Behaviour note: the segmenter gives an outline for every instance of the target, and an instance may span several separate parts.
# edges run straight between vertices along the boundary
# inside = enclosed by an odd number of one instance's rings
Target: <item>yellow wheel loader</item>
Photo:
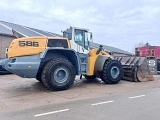
[[[63,32],[63,37],[43,37],[45,36],[37,37],[26,37],[13,40],[9,47],[8,52],[8,60],[3,61],[5,69],[21,77],[26,78],[35,78],[42,83],[51,90],[55,91],[56,90],[65,90],[69,88],[73,83],[75,79],[75,75],[83,76],[88,79],[100,78],[104,83],[111,84],[117,84],[121,79],[123,74],[123,70],[120,61],[116,60],[108,53],[104,51],[102,45],[98,48],[92,49],[90,50],[89,46],[89,42],[92,38],[92,33],[88,29],[84,29],[75,27],[71,27]]]

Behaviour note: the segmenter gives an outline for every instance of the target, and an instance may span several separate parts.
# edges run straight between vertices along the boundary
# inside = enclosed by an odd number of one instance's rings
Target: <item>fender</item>
[[[49,47],[51,48],[46,48],[45,51],[44,51],[40,54],[40,58],[42,63],[40,66],[40,68],[42,68],[46,62],[54,58],[55,57],[54,54],[57,54],[55,55],[59,54],[64,56],[72,63],[75,68],[76,72],[76,75],[80,75],[80,58],[77,52],[74,50],[66,48],[53,48]]]
[[[104,64],[107,59],[110,59],[110,57],[108,57],[105,55],[99,55],[96,61],[94,71],[97,72],[98,71],[102,71],[103,69]]]

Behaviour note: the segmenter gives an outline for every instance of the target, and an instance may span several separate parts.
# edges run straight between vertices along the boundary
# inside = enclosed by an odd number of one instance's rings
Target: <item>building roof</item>
[[[14,30],[23,36],[29,37],[32,36],[60,36],[62,35],[58,35],[58,34],[45,31],[40,30],[33,28],[28,27],[16,24],[3,21],[0,21],[0,26],[1,24],[0,28],[1,31],[2,28],[2,31],[3,32],[0,31],[0,35],[1,33],[4,33],[10,35],[12,35],[13,37],[12,29]],[[1,27],[2,25],[2,27],[1,29]]]
[[[13,34],[11,30],[5,27],[1,24],[0,25],[0,34],[4,35],[13,36]]]
[[[92,42],[90,42],[90,48],[99,48],[100,45],[102,45],[104,50],[108,52],[121,53],[121,54],[132,55],[132,53],[126,51],[113,47],[105,45]]]
[[[16,24],[3,21],[0,21],[0,34],[4,35],[13,36],[14,36],[13,32],[11,31],[15,31],[22,36],[28,37],[35,36],[47,36],[54,37],[56,36],[61,37],[63,36],[55,33],[54,33],[41,30],[33,28],[20,25]],[[123,54],[130,55],[132,54],[128,52],[117,48],[105,45],[103,45],[104,50],[108,52],[120,53]],[[99,48],[100,44],[96,43],[90,43],[90,47],[93,48]]]

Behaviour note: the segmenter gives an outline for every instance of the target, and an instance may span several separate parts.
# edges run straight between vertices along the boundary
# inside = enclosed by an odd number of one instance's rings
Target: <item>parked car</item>
[[[4,59],[0,59],[0,75],[7,74],[13,74],[2,67],[2,60]]]

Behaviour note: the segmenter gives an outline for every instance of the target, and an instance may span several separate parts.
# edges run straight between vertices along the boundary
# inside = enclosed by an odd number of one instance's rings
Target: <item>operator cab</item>
[[[64,31],[63,32],[63,37],[67,38],[69,39],[71,44],[71,48],[80,53],[88,53],[89,49],[89,42],[93,41],[92,40],[92,33],[88,31],[90,30],[81,28],[74,27],[70,27],[70,28]]]

